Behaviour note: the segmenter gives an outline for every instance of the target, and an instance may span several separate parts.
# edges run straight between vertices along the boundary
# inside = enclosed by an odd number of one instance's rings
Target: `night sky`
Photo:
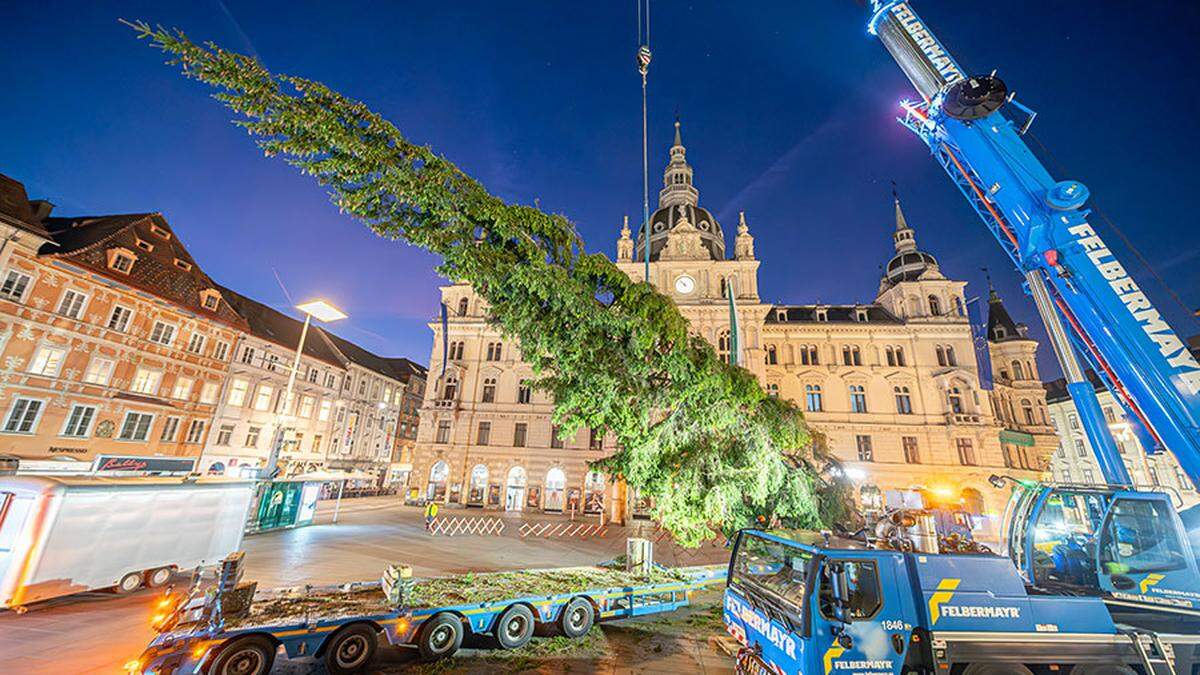
[[[275,70],[317,79],[379,110],[414,140],[427,143],[507,200],[539,204],[576,222],[590,249],[613,255],[622,216],[640,214],[640,84],[634,65],[636,18],[634,0],[438,2],[69,2],[8,0],[0,11],[0,171],[26,183],[32,198],[50,198],[60,215],[161,211],[205,270],[218,281],[280,308],[289,306],[279,281],[296,302],[319,294],[336,301],[352,316],[335,331],[379,353],[429,361],[430,334],[426,324],[437,308],[435,259],[415,248],[377,238],[330,206],[322,189],[281,162],[265,158],[202,85],[184,79],[116,19],[145,19],[254,55]],[[677,110],[702,201],[732,233],[739,210],[746,210],[760,259],[763,300],[789,303],[870,301],[891,248],[891,181],[895,179],[920,245],[938,257],[945,275],[969,281],[968,296],[985,296],[985,265],[1018,321],[1038,322],[1007,259],[920,142],[894,122],[897,101],[913,93],[883,47],[863,31],[867,12],[852,0],[750,2],[659,0],[653,3],[650,126],[651,199],[658,189]],[[1099,204],[1189,307],[1200,306],[1200,242],[1195,201],[1200,194],[1195,99],[1200,83],[1200,6],[1193,2],[1098,2],[1083,0],[971,3],[919,0],[913,5],[968,71],[997,69],[1022,102],[1040,112],[1033,131],[1055,154],[1054,175],[1086,182]],[[1200,332],[1200,324],[1123,248],[1114,232],[1095,223],[1183,336]]]

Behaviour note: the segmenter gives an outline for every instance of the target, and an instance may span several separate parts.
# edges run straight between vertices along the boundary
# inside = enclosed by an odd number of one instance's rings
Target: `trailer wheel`
[[[372,626],[361,623],[345,626],[328,640],[322,648],[326,670],[332,675],[348,675],[359,672],[371,662],[378,646],[378,633]]]
[[[529,642],[533,636],[534,626],[534,617],[529,608],[523,605],[515,604],[506,609],[497,620],[494,631],[494,635],[500,647],[504,649],[516,649],[523,646]]]
[[[160,567],[162,568],[152,569],[145,572],[144,579],[145,585],[150,588],[158,588],[163,586],[169,582],[174,570],[170,567]]]
[[[425,622],[418,633],[417,645],[422,657],[428,660],[433,660],[447,657],[455,653],[461,645],[463,640],[463,630],[461,621],[457,616],[447,613],[442,613],[436,615]]]
[[[1118,664],[1076,664],[1070,672],[1070,675],[1137,675],[1137,671],[1126,665]]]
[[[1021,664],[988,662],[968,664],[962,672],[962,675],[1032,675],[1032,670]]]
[[[123,576],[118,582],[115,587],[115,591],[119,594],[127,594],[135,591],[142,587],[143,583],[143,575],[139,572],[132,572]]]
[[[260,635],[250,635],[234,639],[222,647],[213,663],[206,671],[206,675],[266,675],[271,670],[276,652],[276,645],[267,638]]]
[[[588,633],[593,626],[595,617],[594,610],[590,602],[583,598],[574,598],[568,603],[559,616],[558,627],[563,635],[573,639],[581,637]]]

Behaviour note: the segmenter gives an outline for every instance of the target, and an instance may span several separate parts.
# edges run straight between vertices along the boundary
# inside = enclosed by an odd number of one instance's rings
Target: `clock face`
[[[693,278],[687,275],[682,275],[675,280],[675,288],[678,293],[686,295],[692,293],[695,289],[695,282]]]

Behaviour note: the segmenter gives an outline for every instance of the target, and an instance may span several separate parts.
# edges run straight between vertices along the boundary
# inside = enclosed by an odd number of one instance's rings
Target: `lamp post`
[[[328,323],[346,318],[346,314],[326,300],[318,299],[295,306],[306,315],[288,379],[283,400],[284,412],[276,414],[276,427],[275,434],[264,475],[269,479],[273,478],[276,471],[279,458],[285,441],[286,431],[285,421],[291,418],[290,410],[293,404],[294,388],[304,346],[311,321],[314,317],[319,321]]]

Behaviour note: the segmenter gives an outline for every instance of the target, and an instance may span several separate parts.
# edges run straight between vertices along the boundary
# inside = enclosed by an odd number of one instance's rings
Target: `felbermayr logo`
[[[965,75],[960,71],[954,61],[906,3],[900,3],[893,6],[890,10],[897,20],[905,29],[919,49],[923,52],[930,64],[935,68],[945,81],[945,87],[965,79]]]
[[[949,604],[954,597],[954,593],[962,581],[955,578],[947,578],[940,581],[935,592],[931,596],[928,603],[931,621],[931,625],[936,624],[941,617],[1003,619],[1020,619],[1020,608],[1013,606],[999,606],[953,605]]]
[[[762,615],[732,596],[726,595],[726,608],[736,617],[760,634],[773,645],[794,659],[796,655],[796,643],[793,637],[775,625],[766,617]]]

